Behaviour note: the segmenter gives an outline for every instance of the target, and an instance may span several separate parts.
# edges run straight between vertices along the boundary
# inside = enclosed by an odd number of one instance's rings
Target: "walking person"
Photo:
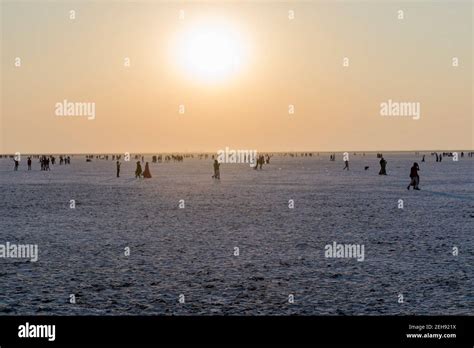
[[[350,161],[346,160],[344,161],[345,165],[343,169],[344,171],[345,169],[349,170],[349,162]]]
[[[418,172],[420,169],[418,163],[415,162],[411,168],[410,173],[411,182],[410,183],[407,187],[407,190],[411,189],[410,188],[410,186],[413,186],[414,190],[420,190],[418,186],[419,184],[419,177]]]
[[[139,161],[137,161],[137,164],[135,174],[135,178],[140,178],[142,175],[142,170],[141,165]]]

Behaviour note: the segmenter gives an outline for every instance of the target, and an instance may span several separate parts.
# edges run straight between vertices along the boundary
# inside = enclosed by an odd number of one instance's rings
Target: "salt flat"
[[[344,171],[341,153],[333,163],[327,154],[310,157],[274,156],[262,171],[255,171],[245,164],[222,164],[220,182],[212,179],[212,160],[186,159],[181,163],[153,163],[147,155],[153,179],[134,179],[134,161],[122,163],[121,178],[115,178],[115,162],[102,160],[85,161],[84,156],[73,156],[71,166],[53,166],[50,172],[41,172],[35,158],[31,172],[26,171],[26,159],[23,155],[19,171],[14,173],[12,159],[0,159],[0,242],[38,244],[38,262],[20,259],[0,259],[0,314],[87,314],[264,315],[278,315],[470,314],[474,312],[473,159],[466,156],[455,162],[446,156],[439,164],[427,152],[425,164],[415,153],[386,153],[388,176],[378,176],[379,162],[374,153],[350,156],[350,171]],[[365,245],[365,260],[325,258],[324,246],[333,242]],[[415,160],[420,164],[421,191],[407,191],[410,167]],[[70,294],[76,294],[77,304],[68,303]],[[178,208],[179,200],[185,200],[185,209]],[[177,302],[180,294],[185,296],[185,304]],[[76,200],[76,209],[70,209],[70,200]],[[294,295],[295,303],[288,303],[289,293]],[[290,199],[294,200],[294,210],[287,207]],[[460,250],[457,257],[452,252],[455,245]],[[403,200],[404,209],[398,209],[399,199]],[[130,247],[130,256],[123,255],[126,247]],[[235,247],[239,247],[239,256],[234,255]],[[397,302],[401,293],[405,303]]]

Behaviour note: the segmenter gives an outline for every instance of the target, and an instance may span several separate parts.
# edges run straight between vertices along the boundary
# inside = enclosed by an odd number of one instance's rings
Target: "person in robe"
[[[146,162],[145,167],[145,169],[143,173],[143,177],[146,178],[152,178],[152,176],[149,168],[149,164],[150,163]]]

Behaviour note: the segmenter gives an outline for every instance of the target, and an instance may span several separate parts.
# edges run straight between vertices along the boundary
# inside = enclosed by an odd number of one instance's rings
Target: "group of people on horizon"
[[[144,172],[142,169],[140,161],[137,161],[136,163],[135,178],[152,178],[151,172],[149,168],[149,164],[150,163],[146,162]],[[119,178],[120,176],[121,167],[121,163],[118,159],[116,162],[116,177]]]
[[[50,171],[50,165],[55,165],[56,157],[49,155],[33,155],[26,158],[28,171],[32,170],[32,157],[39,158],[39,162],[41,166],[42,171]],[[143,171],[141,163],[146,159],[141,154],[134,157],[142,161],[136,161],[135,178],[153,178],[147,161]],[[420,180],[419,172],[420,168],[418,163],[415,161],[410,169],[410,182],[406,189],[413,187],[414,190],[420,190],[419,186]],[[252,167],[256,170],[263,168],[263,164],[269,164],[271,156],[267,154],[265,155],[259,155],[255,162],[255,166]],[[376,153],[379,159],[380,168],[379,175],[387,175],[386,166],[387,162],[381,153]],[[213,165],[214,173],[211,177],[220,181],[220,164],[215,157],[210,155],[214,160]],[[166,155],[165,161],[173,160],[180,162],[186,157],[194,158],[194,155]],[[436,162],[441,162],[444,156],[454,156],[453,152],[446,152],[440,153],[432,152],[431,155],[436,157]],[[120,155],[112,155],[112,159],[117,159],[116,164],[116,177],[120,177],[121,168]],[[1,157],[8,157],[13,158],[14,164],[14,171],[19,171],[20,160],[12,155],[0,156]],[[59,164],[71,164],[71,156],[61,156],[59,158]],[[86,155],[86,159],[90,160],[95,157],[96,158],[108,160],[109,155]],[[163,161],[163,157],[154,155],[152,158],[154,163]],[[208,154],[197,154],[198,159],[208,158]],[[349,170],[349,160],[344,160],[345,165],[343,169]],[[335,161],[335,154],[330,154],[330,161]],[[421,162],[425,162],[426,155],[422,154]],[[473,157],[474,152],[467,152],[468,157]],[[460,152],[460,157],[464,157],[464,152]],[[366,166],[365,171],[370,167]]]
[[[52,156],[40,155],[42,156],[33,156],[34,157],[39,158],[40,168],[41,171],[49,171],[51,170],[50,165],[55,165],[56,161],[56,157]],[[70,156],[60,156],[60,160],[59,165],[66,164],[70,164],[71,162]],[[13,158],[14,164],[14,171],[18,171],[20,163],[20,159],[16,157]],[[27,170],[30,171],[32,170],[32,156],[29,156],[27,158]]]

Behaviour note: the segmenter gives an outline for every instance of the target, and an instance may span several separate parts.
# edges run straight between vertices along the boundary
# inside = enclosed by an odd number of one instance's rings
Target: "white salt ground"
[[[27,172],[25,155],[17,172],[13,172],[13,160],[0,158],[0,242],[38,244],[38,262],[18,259],[0,259],[0,314],[132,314],[227,315],[342,314],[346,315],[405,314],[470,314],[474,313],[473,159],[465,156],[456,163],[446,156],[439,164],[427,153],[425,163],[414,153],[386,153],[388,176],[378,176],[379,161],[373,153],[350,155],[350,172],[344,171],[341,154],[331,163],[328,155],[295,158],[274,156],[261,172],[242,164],[222,164],[220,182],[212,180],[212,160],[185,159],[183,163],[152,164],[148,155],[153,179],[133,179],[135,161],[122,163],[121,178],[115,178],[115,162],[102,160],[86,162],[83,156],[73,156],[71,166],[55,165],[50,172],[41,172],[35,158],[32,172]],[[365,245],[365,258],[362,263],[355,259],[325,258],[324,246],[333,242]],[[410,167],[415,160],[420,164],[421,191],[407,191]],[[76,294],[77,304],[69,304],[69,294]],[[185,294],[185,305],[178,302],[179,294]],[[71,199],[77,201],[75,210],[68,207]],[[185,200],[185,209],[178,209],[180,199]],[[288,209],[289,199],[294,200],[295,209]],[[293,293],[295,302],[288,304],[288,295]],[[403,199],[404,209],[398,209],[398,199]],[[451,254],[455,245],[459,250],[458,257]],[[403,294],[404,303],[398,303],[398,294]],[[130,256],[123,255],[126,247],[130,247]],[[235,247],[239,248],[239,256],[234,256]]]

